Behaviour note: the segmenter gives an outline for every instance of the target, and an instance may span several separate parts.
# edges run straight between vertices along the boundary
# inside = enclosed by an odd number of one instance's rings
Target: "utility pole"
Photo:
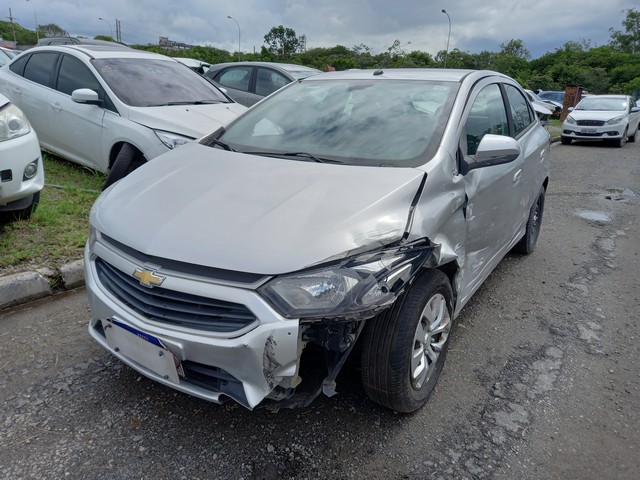
[[[116,24],[116,40],[117,42],[121,42],[121,25],[119,20],[117,19],[115,20]]]
[[[18,19],[14,17],[13,18],[11,8],[9,8],[9,17],[7,17],[10,21],[13,35],[14,47],[18,44],[17,43],[14,25],[13,21]]]

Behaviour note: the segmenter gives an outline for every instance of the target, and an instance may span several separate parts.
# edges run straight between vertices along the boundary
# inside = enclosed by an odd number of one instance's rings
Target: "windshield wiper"
[[[253,155],[273,157],[279,158],[286,157],[296,157],[310,160],[319,163],[344,163],[338,160],[337,160],[314,156],[314,155],[304,152],[278,152],[256,151],[242,151],[241,153]]]
[[[227,144],[219,140],[212,138],[206,140],[206,142],[211,144],[211,143],[221,147],[222,148],[227,151],[236,152],[236,150],[231,147]]]
[[[161,104],[155,104],[150,106],[168,106],[189,105],[194,105],[213,104],[222,103],[222,101],[216,100],[196,100],[192,101],[173,101]]]

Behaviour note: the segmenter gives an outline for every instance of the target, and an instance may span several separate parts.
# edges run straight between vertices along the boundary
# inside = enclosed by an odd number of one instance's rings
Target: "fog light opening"
[[[37,174],[38,168],[38,162],[37,160],[30,163],[25,167],[23,176],[23,180],[28,180],[32,178]]]

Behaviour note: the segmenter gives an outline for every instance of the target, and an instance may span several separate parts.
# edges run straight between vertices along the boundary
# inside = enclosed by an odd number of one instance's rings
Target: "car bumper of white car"
[[[85,251],[86,284],[92,315],[88,329],[92,337],[101,345],[126,364],[149,378],[180,391],[216,403],[231,399],[251,409],[272,393],[277,386],[285,389],[294,387],[297,382],[300,332],[299,321],[283,318],[272,309],[253,288],[223,284],[196,274],[191,275],[165,269],[157,273],[156,278],[162,278],[162,287],[144,287],[132,275],[137,271],[153,272],[152,263],[143,262],[104,239],[90,240]],[[224,311],[220,317],[200,315],[205,309]]]
[[[26,135],[0,142],[0,157],[3,161],[0,165],[0,211],[5,211],[23,208],[23,199],[28,204],[33,195],[41,190],[44,185],[44,171],[39,144],[36,136],[33,130]],[[37,162],[37,170],[34,176],[30,178],[25,178],[25,168],[32,162]]]
[[[589,126],[583,126],[572,124],[567,124],[566,121],[563,125],[562,136],[577,140],[613,140],[622,138],[625,133],[627,125],[626,123],[622,123],[615,125]]]

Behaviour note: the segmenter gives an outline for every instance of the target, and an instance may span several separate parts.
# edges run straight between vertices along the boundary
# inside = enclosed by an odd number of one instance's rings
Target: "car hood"
[[[416,169],[350,166],[268,158],[213,149],[194,142],[160,156],[132,173],[103,193],[92,210],[91,220],[93,226],[110,237],[146,255],[200,265],[250,273],[275,274],[296,271],[325,261],[376,248],[400,239],[407,225],[410,207],[425,173]]]
[[[619,116],[626,116],[626,112],[622,111],[607,111],[585,110],[575,110],[570,112],[571,117],[577,120],[581,120],[585,119],[594,120],[606,121]]]
[[[176,133],[194,138],[199,138],[214,131],[223,125],[227,124],[248,108],[237,103],[217,103],[219,104],[195,105],[179,105],[152,107],[129,107],[128,118],[132,121],[151,128]]]

